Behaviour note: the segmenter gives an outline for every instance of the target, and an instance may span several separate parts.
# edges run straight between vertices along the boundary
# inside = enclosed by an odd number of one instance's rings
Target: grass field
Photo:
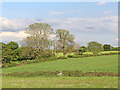
[[[5,88],[117,88],[118,86],[118,77],[104,77],[106,76],[100,77],[95,76],[87,77],[89,76],[82,77],[78,77],[60,76],[55,77],[49,76],[50,77],[46,76],[25,77],[19,77],[7,76],[3,76],[2,79],[2,87]],[[117,73],[118,71],[118,55],[109,55],[107,56],[101,56],[87,57],[76,59],[78,58],[74,58],[62,60],[52,61],[41,63],[37,63],[27,64],[19,66],[4,68],[2,69],[3,73],[23,72],[25,71],[29,72],[44,71],[59,71],[68,70],[68,71],[72,70],[72,71],[76,70],[80,70],[86,72],[92,71],[101,72],[110,72]]]
[[[113,78],[109,77],[30,77],[26,78],[12,77],[5,77],[4,75],[2,85],[3,88],[117,88],[118,86],[118,80],[117,82],[118,78],[116,77],[111,77]]]
[[[91,57],[87,57],[76,59],[78,58],[71,59],[67,59],[63,60],[53,61],[41,63],[35,63],[29,64],[18,66],[6,68],[3,68],[2,71],[4,73],[21,72],[26,71],[30,72],[41,71],[54,71],[59,70],[57,71],[70,70],[80,70],[85,72],[92,71],[101,72],[99,71],[104,72],[118,72],[118,55],[111,55],[107,56],[101,56]]]

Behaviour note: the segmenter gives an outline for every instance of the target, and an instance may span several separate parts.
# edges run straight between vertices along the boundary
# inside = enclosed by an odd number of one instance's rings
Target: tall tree
[[[50,44],[49,35],[53,33],[53,30],[49,24],[45,23],[35,23],[28,26],[30,27],[27,28],[25,32],[28,34],[28,37],[23,40],[22,45],[22,46],[33,47],[35,48],[37,53],[39,54],[39,53],[44,51],[44,49],[48,48],[48,47]]]
[[[1,47],[0,50],[2,50],[2,52],[0,52],[1,54],[0,55],[2,55],[2,63],[9,63],[11,60],[12,49],[9,47],[4,43],[0,42]]]
[[[110,51],[112,48],[113,47],[109,44],[105,44],[103,45],[104,51]]]
[[[58,42],[60,43],[58,47],[61,49],[62,49],[63,55],[65,56],[68,51],[71,51],[72,47],[73,49],[74,43],[74,36],[73,35],[69,33],[69,31],[62,29],[57,29],[56,34],[57,39],[58,37]]]
[[[92,54],[97,54],[101,52],[103,49],[102,43],[101,45],[100,43],[93,41],[92,41],[88,43],[88,49],[92,52],[94,53]]]
[[[12,41],[8,43],[7,46],[9,48],[13,50],[17,49],[19,47],[17,43]]]

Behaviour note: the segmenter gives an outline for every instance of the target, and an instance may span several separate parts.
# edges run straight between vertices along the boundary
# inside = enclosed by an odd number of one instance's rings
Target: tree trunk
[[[63,54],[65,57],[66,53],[63,45]]]

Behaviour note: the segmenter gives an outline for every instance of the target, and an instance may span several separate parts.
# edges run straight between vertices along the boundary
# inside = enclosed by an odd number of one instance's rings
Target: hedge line
[[[110,77],[116,76],[120,76],[120,72],[118,75],[118,73],[104,72],[89,72],[75,71],[38,71],[36,72],[16,72],[5,74],[6,73],[1,74],[4,76],[8,76],[21,77],[27,77],[42,76],[57,76],[55,77],[60,76],[69,76],[74,77],[89,76],[96,76],[100,77],[105,76],[112,76]]]
[[[67,55],[68,58],[80,58],[85,57],[98,56],[111,55],[113,55],[120,54],[120,52],[111,52],[109,53],[103,53],[95,55],[93,54],[89,54],[77,55]]]

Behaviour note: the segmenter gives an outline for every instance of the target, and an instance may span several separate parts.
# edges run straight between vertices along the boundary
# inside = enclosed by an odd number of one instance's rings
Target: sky
[[[86,45],[91,41],[96,41],[103,44],[110,44],[113,46],[117,46],[118,44],[118,2],[2,2],[0,3],[2,6],[2,13],[0,16],[0,21],[2,21],[2,29],[0,32],[0,38],[2,38],[2,40],[0,41],[7,43],[11,41],[19,42],[24,38],[28,36],[24,33],[25,28],[27,28],[30,24],[37,23],[48,23],[54,30],[55,31],[58,29],[65,29],[69,31],[70,31],[70,33],[74,35],[75,39],[75,42],[80,44],[81,45]]]

